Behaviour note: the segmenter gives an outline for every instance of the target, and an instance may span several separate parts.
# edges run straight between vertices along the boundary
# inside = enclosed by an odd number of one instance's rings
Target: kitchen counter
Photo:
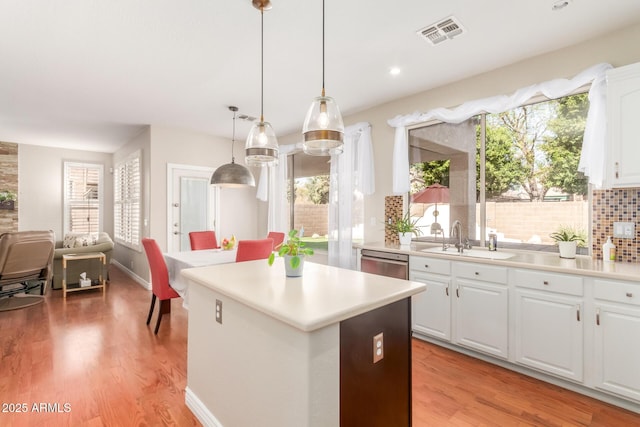
[[[575,259],[563,259],[556,253],[552,253],[506,249],[502,250],[498,247],[498,252],[511,253],[513,257],[506,259],[490,259],[461,255],[456,252],[455,248],[451,248],[446,252],[424,252],[425,249],[441,247],[442,245],[418,242],[409,246],[389,245],[382,243],[365,243],[354,246],[360,249],[367,249],[421,256],[443,258],[453,260],[511,267],[532,268],[568,274],[577,274],[585,276],[640,282],[640,263],[605,263],[600,260],[595,260],[588,256],[577,255]],[[474,247],[475,250],[489,250],[481,247]]]
[[[190,304],[189,308],[186,403],[203,424],[212,426],[319,427],[364,424],[375,425],[375,420],[383,420],[383,425],[409,425],[411,410],[411,296],[425,290],[425,284],[380,276],[307,262],[302,277],[286,278],[283,259],[278,259],[271,268],[265,260],[226,264],[182,270],[189,283]],[[382,363],[373,361],[375,339],[380,339]]]
[[[305,263],[303,276],[298,278],[285,278],[283,259],[279,259],[271,267],[264,260],[247,263],[236,263],[192,269],[186,269],[182,271],[186,278],[218,292],[271,317],[305,332],[310,332],[410,296],[425,289],[424,284],[388,278],[310,262]]]

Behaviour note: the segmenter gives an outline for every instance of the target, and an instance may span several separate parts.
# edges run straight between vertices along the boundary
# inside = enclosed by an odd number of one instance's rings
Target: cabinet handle
[[[581,319],[580,318],[580,307],[578,304],[577,309],[577,320],[579,323]]]
[[[480,274],[480,273],[476,271],[474,274],[477,276],[481,275]]]
[[[449,286],[446,286],[445,289],[446,296],[449,296]]]
[[[618,179],[619,179],[619,162],[615,162],[615,178]]]
[[[596,312],[596,325],[600,326],[600,309],[597,309]]]
[[[546,279],[544,282],[543,280],[543,285],[549,285],[549,283]]]
[[[459,288],[460,287],[456,286],[456,295],[459,299]]]
[[[424,265],[425,268],[429,268],[429,265],[427,264]]]
[[[633,297],[633,294],[631,292],[627,292],[626,295],[626,297],[630,297],[629,298]]]

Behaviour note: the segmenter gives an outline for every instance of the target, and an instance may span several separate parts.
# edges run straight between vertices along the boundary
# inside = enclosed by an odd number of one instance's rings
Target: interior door
[[[183,165],[173,165],[169,164],[167,177],[170,181],[167,187],[169,191],[168,198],[169,202],[168,213],[168,252],[190,250],[189,231],[216,230],[218,223],[218,193],[217,188],[210,185],[210,179],[213,172],[213,168],[207,168]]]

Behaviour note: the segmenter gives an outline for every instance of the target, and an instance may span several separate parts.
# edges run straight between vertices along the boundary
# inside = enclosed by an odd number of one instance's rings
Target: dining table
[[[219,249],[196,250],[169,252],[163,254],[168,270],[170,286],[183,298],[183,306],[188,309],[188,282],[181,273],[183,269],[208,266],[227,263],[234,263],[236,259],[237,248],[227,250]]]

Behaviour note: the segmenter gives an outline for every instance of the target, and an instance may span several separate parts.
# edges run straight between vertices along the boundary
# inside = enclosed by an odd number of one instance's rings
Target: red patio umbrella
[[[412,202],[419,203],[445,203],[449,201],[449,191],[448,187],[435,183],[416,193],[412,195]]]
[[[437,209],[437,203],[445,203],[449,202],[449,188],[438,183],[435,183],[412,195],[411,200],[415,203],[435,203],[434,216],[434,222],[431,227],[432,234],[436,234],[442,229],[437,221],[437,217],[439,213]]]

